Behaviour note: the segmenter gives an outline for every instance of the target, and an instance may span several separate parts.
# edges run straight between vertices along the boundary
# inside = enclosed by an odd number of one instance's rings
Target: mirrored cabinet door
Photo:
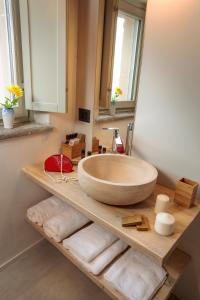
[[[109,109],[110,103],[115,102],[116,107],[121,108],[134,108],[137,96],[137,91],[139,76],[139,68],[141,56],[142,42],[144,24],[146,4],[139,1],[129,0],[105,0],[103,49],[102,58],[101,81],[99,107],[105,109]]]

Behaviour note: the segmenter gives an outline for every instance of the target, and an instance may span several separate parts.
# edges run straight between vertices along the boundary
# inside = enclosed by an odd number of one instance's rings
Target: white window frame
[[[4,5],[5,5],[7,20],[6,18],[7,24],[6,22],[7,28],[7,41],[9,48],[10,65],[11,79],[11,84],[17,84],[23,88],[23,66],[22,55],[21,36],[20,23],[19,4],[19,0],[4,0]],[[19,101],[19,104],[17,108],[15,108],[15,118],[16,116],[15,122],[20,122],[28,120],[28,112],[25,108],[25,102],[24,97]],[[1,111],[0,113],[0,119],[2,119]]]

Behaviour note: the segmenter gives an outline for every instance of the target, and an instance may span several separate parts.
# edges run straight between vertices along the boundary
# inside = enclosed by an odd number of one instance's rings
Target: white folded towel
[[[44,222],[53,216],[63,211],[66,204],[61,200],[55,196],[52,196],[48,198],[31,207],[27,210],[27,216],[32,222],[36,223],[41,226],[42,226]]]
[[[72,253],[76,258],[76,259],[82,263],[87,270],[95,275],[97,275],[101,273],[105,267],[109,264],[121,253],[129,246],[124,242],[120,240],[118,240],[111,245],[111,246],[106,249],[93,260],[90,262],[86,262],[80,259],[78,256],[73,253]]]
[[[43,225],[44,231],[49,237],[54,239],[57,242],[59,242],[68,237],[68,236],[76,231],[85,225],[90,222],[90,220],[78,211],[73,208],[73,207],[66,205],[63,212],[59,214],[54,216],[46,221]]]
[[[64,248],[68,249],[69,250],[76,255],[81,259],[84,261],[89,262],[91,261],[107,248],[114,243],[117,239],[117,237],[97,224],[94,223],[89,226],[81,230],[70,237],[64,240],[63,243]]]
[[[120,292],[129,300],[148,300],[152,298],[158,290],[163,284],[165,280],[167,275],[165,271],[162,267],[158,265],[149,258],[143,254],[134,249],[129,249],[126,253],[121,256],[118,261],[113,264],[104,275],[104,278],[108,281]]]

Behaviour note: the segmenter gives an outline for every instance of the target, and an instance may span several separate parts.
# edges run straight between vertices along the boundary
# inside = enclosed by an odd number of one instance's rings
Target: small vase
[[[14,118],[14,109],[12,108],[3,108],[2,111],[2,116],[3,120],[4,128],[8,129],[12,129],[13,128]]]
[[[111,102],[110,107],[110,114],[111,116],[115,116],[116,111],[116,107],[115,102]]]

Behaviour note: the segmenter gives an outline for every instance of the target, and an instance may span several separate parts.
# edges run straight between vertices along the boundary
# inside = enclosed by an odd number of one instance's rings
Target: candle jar
[[[169,208],[170,200],[168,195],[162,194],[158,194],[160,195],[157,195],[155,207],[155,212],[156,214],[162,212],[167,212],[168,208]]]
[[[175,218],[171,214],[163,212],[156,214],[156,218],[154,226],[155,231],[159,234],[164,236],[168,236],[174,233]]]

